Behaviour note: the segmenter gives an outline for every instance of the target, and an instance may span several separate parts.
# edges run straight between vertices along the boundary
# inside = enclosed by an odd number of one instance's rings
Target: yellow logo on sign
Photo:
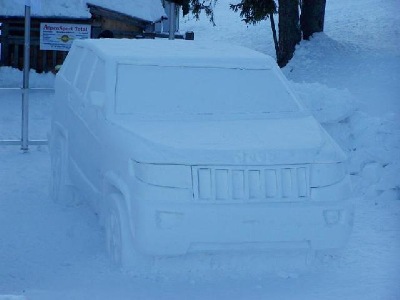
[[[68,36],[69,35],[63,35],[59,38],[62,42],[66,43],[71,40],[73,40],[73,38]]]

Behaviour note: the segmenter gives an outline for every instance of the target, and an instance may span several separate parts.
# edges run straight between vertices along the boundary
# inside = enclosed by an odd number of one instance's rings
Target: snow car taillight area
[[[352,228],[353,209],[350,203],[351,189],[344,153],[310,114],[306,111],[288,86],[286,79],[270,57],[248,49],[226,45],[207,46],[196,42],[156,40],[89,40],[75,42],[56,80],[56,97],[50,144],[53,174],[53,197],[57,199],[78,195],[93,206],[105,228],[108,251],[115,262],[129,267],[141,265],[153,257],[190,254],[194,252],[257,251],[288,245],[313,251],[342,248],[345,244]]]

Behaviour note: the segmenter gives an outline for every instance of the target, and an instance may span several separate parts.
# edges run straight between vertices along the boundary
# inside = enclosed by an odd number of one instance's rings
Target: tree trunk
[[[318,32],[322,32],[324,28],[324,18],[325,14],[326,0],[303,0],[301,10],[301,29],[303,33],[303,39],[307,40],[311,37],[313,33]]]
[[[277,56],[277,62],[280,67],[284,67],[289,61],[293,56],[295,49],[296,44],[300,43],[301,37],[301,33],[299,21],[299,11],[298,0],[279,0],[279,26],[278,24],[279,32],[279,52]]]
[[[275,48],[275,52],[278,57],[279,49],[279,43],[278,41],[276,29],[275,22],[274,18],[273,13],[270,13],[270,19],[271,27],[273,35],[274,44]]]

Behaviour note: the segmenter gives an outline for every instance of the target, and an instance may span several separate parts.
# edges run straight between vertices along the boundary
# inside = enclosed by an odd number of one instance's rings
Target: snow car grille
[[[273,201],[298,201],[305,200],[310,195],[309,174],[309,167],[305,165],[290,166],[256,167],[214,167],[200,166],[192,167],[194,196],[195,200],[208,201]]]

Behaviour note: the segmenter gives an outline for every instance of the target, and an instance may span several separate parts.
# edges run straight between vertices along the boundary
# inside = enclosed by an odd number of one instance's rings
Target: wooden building
[[[40,50],[40,23],[83,24],[90,25],[90,38],[108,37],[121,38],[144,38],[167,37],[167,34],[162,32],[162,24],[168,18],[162,0],[142,0],[116,1],[94,0],[81,3],[84,7],[76,5],[76,12],[72,6],[74,0],[42,0],[42,7],[48,1],[48,6],[36,10],[32,6],[31,31],[31,45],[30,54],[31,68],[39,72],[46,72],[52,70],[56,65],[61,64],[67,55],[67,51]],[[24,5],[19,10],[15,10],[15,0],[5,0],[5,7],[0,7],[0,35],[1,49],[0,66],[11,66],[22,70],[23,64],[24,32]],[[177,38],[184,38],[181,34]],[[7,10],[7,1],[10,5]]]

